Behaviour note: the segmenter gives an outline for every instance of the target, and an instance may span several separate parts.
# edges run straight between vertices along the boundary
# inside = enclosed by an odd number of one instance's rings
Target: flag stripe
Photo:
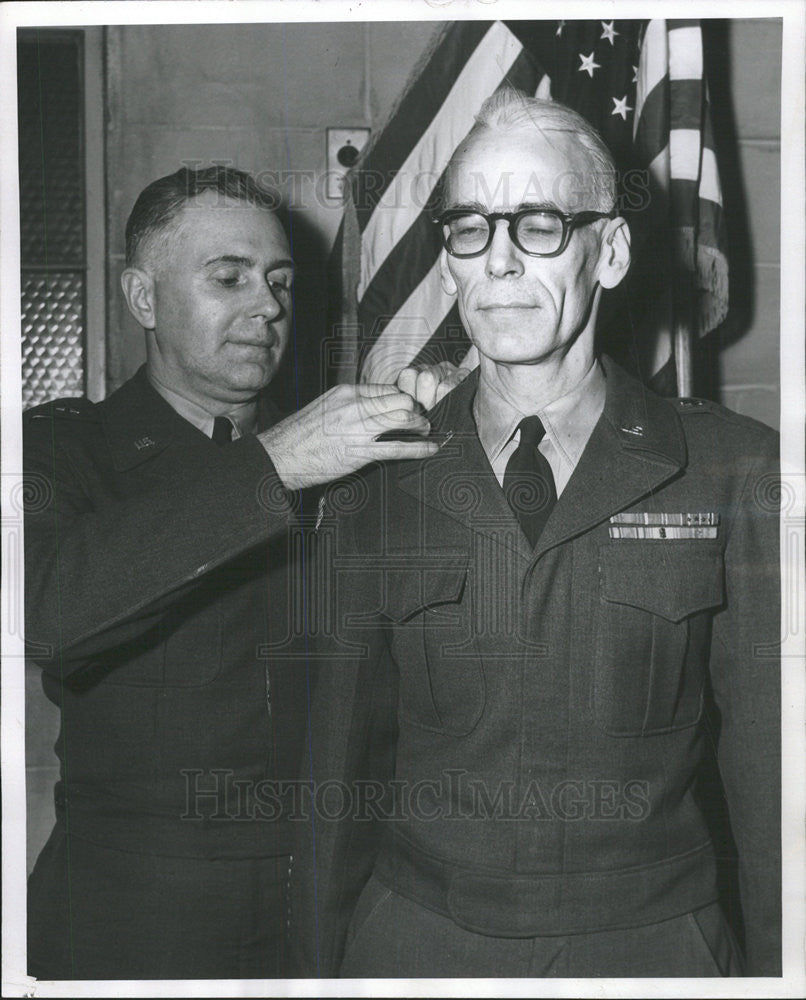
[[[362,234],[362,261],[358,294],[360,298],[391,250],[408,230],[422,209],[455,148],[472,126],[475,114],[483,102],[499,85],[523,50],[521,44],[501,22],[495,22],[477,47],[456,79],[451,91],[379,200]],[[377,166],[373,165],[362,168],[362,174],[377,173]]]
[[[668,191],[670,180],[670,150],[668,142],[652,160],[648,168],[651,175],[659,187],[661,191]]]
[[[699,193],[700,199],[706,199],[721,205],[722,201],[721,188],[715,154],[711,149],[705,147],[702,151],[702,163]]]
[[[430,125],[435,108],[441,105],[455,84],[457,74],[489,31],[491,23],[466,21],[448,25],[424,65],[416,68],[399,102],[382,128],[375,135],[366,149],[352,177],[360,230],[364,229],[378,199],[384,192],[395,171],[406,159]],[[371,171],[371,179],[367,179],[366,170]]]
[[[703,70],[701,32],[700,27],[678,27],[674,21],[669,23],[669,76],[671,80],[701,80]]]
[[[386,326],[369,352],[362,366],[362,382],[394,382],[400,369],[408,364],[431,339],[436,327],[449,312],[455,300],[443,290],[439,276],[439,262],[436,261],[429,272]]]
[[[700,172],[700,161],[701,139],[699,130],[693,129],[673,128],[669,135],[671,174],[672,179],[698,180]]]
[[[415,357],[412,363],[416,365],[432,365],[444,360],[448,360],[453,364],[458,365],[464,358],[470,347],[470,342],[462,325],[457,306],[455,300],[452,308],[438,325],[430,340]]]
[[[638,71],[634,125],[634,133],[642,119],[645,102],[667,76],[668,70],[668,44],[665,23],[662,19],[652,19],[647,26],[642,45]]]
[[[702,104],[703,95],[700,81],[688,80],[670,80],[669,92],[670,124],[670,129],[692,129],[700,133],[702,128],[703,112]]]
[[[365,327],[372,322],[372,318],[380,313],[391,314],[399,310],[430,270],[439,251],[440,245],[436,228],[427,213],[422,213],[407,234],[392,250],[360,300],[358,319]]]
[[[668,78],[663,77],[646,98],[643,107],[643,112],[634,131],[636,149],[642,162],[648,166],[668,144],[668,138],[670,118],[667,97]]]

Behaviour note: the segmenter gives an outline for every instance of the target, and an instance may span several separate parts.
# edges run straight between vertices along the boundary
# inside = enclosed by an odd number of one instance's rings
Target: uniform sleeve
[[[714,694],[722,717],[717,758],[727,798],[731,827],[738,851],[740,892],[745,929],[747,975],[781,975],[780,686],[779,654],[780,614],[778,497],[781,489],[776,459],[771,452],[755,460],[746,475],[732,519],[725,552],[726,607],[714,618],[711,671]]]
[[[25,420],[24,475],[28,499],[25,505],[25,579],[26,647],[32,659],[51,675],[65,678],[100,653],[129,642],[155,626],[174,601],[212,569],[275,534],[286,530],[293,516],[288,497],[264,449],[254,437],[241,439],[206,460],[192,459],[174,473],[155,477],[154,485],[125,500],[112,495],[90,460],[93,448],[101,448],[100,428],[85,425],[67,432],[57,419]]]

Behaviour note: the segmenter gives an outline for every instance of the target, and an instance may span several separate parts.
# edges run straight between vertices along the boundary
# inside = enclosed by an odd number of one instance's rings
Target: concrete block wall
[[[297,329],[326,330],[320,281],[340,220],[340,206],[323,198],[316,187],[325,170],[325,131],[328,126],[367,126],[377,130],[391,109],[416,62],[441,25],[429,21],[408,23],[110,27],[106,29],[107,99],[106,113],[107,237],[110,254],[107,280],[109,392],[127,379],[144,359],[142,333],[128,315],[119,290],[125,220],[138,193],[150,180],[176,169],[184,161],[232,161],[249,171],[288,171],[296,179],[293,201],[299,208],[294,234],[294,253],[300,260]],[[716,394],[725,404],[775,426],[778,422],[780,74],[780,21],[738,20],[708,27],[713,40],[715,126],[726,151],[734,150],[723,170],[728,231],[738,256],[732,263],[731,314],[715,338]],[[42,695],[37,673],[27,676],[28,712],[29,866],[34,860],[53,823],[52,790],[58,771],[52,749],[58,727],[58,712]],[[280,401],[292,407],[294,385]]]
[[[727,22],[710,30],[713,84],[715,131],[720,144],[725,220],[731,256],[730,311],[726,321],[714,337],[715,395],[725,405],[777,428],[779,424],[780,242],[781,193],[780,174],[781,108],[780,96],[782,27],[779,19],[741,19]]]

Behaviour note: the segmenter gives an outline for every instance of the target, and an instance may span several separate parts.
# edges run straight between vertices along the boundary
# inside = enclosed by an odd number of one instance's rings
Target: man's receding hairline
[[[526,124],[499,128],[487,128],[469,133],[451,157],[446,170],[444,183],[445,205],[451,191],[452,175],[461,164],[467,169],[467,164],[463,162],[472,152],[474,147],[483,145],[495,147],[497,141],[503,141],[511,136],[522,135],[527,136],[542,135],[545,130],[577,140],[570,146],[573,152],[583,154],[586,167],[598,177],[600,173],[597,168],[596,160],[591,150],[580,138],[580,133],[572,128],[538,129],[536,133]],[[574,165],[563,151],[568,161],[567,168],[570,175],[578,169],[578,164]]]
[[[194,203],[206,199],[214,198],[217,202],[226,201],[228,205],[201,205],[206,208],[236,208],[241,206],[256,209],[275,219],[280,230],[287,242],[285,230],[275,210],[267,205],[244,198],[240,198],[211,189],[206,189],[184,200],[172,215],[142,237],[138,244],[135,258],[130,266],[148,269],[149,263],[155,269],[163,264],[165,256],[171,248],[171,244],[181,235],[188,211],[192,212]],[[154,246],[156,240],[160,240],[160,246]]]
[[[471,151],[475,142],[503,140],[508,136],[543,135],[550,144],[552,134],[575,137],[570,149],[584,149],[590,169],[591,191],[598,209],[606,211],[617,205],[618,197],[615,181],[615,165],[613,156],[602,137],[587,119],[571,108],[559,102],[537,98],[505,85],[485,100],[475,118],[475,123],[450,158],[438,197],[442,207],[446,206],[446,197],[449,193],[451,173],[455,169],[457,160]],[[569,163],[569,172],[574,168]]]
[[[258,207],[276,216],[281,227],[285,230],[281,216],[281,204],[276,194],[260,186],[252,175],[235,167],[215,166],[198,170],[183,166],[173,173],[154,180],[140,192],[129,215],[125,230],[127,267],[143,261],[140,245],[146,246],[150,238],[153,256],[154,234],[158,242],[165,237],[173,220],[188,208],[192,207],[197,199],[208,198],[210,206],[221,205],[220,198],[224,198],[226,207],[235,208],[238,202]]]

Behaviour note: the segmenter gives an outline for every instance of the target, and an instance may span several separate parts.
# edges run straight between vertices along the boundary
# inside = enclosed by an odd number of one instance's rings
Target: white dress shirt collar
[[[517,427],[523,417],[536,413],[547,432],[540,448],[551,464],[558,496],[567,483],[578,462],[604,407],[606,388],[606,379],[600,363],[596,360],[589,370],[573,388],[544,406],[537,406],[530,413],[522,412],[488,383],[481,379],[473,406],[473,413],[481,444],[498,479],[502,482],[507,460],[517,445],[518,436]]]

